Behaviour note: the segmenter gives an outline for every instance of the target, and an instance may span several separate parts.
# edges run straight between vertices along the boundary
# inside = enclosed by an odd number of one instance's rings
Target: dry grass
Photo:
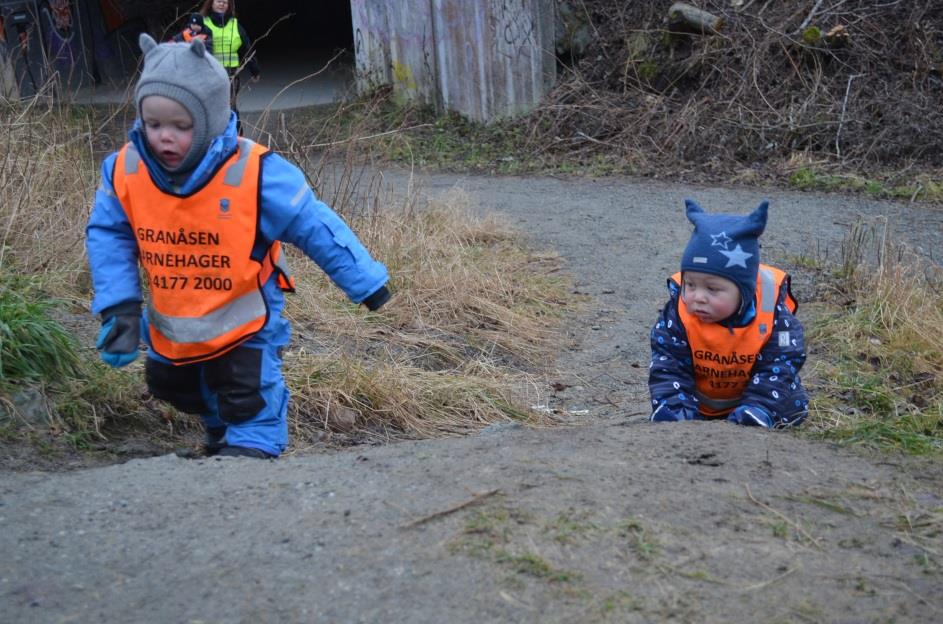
[[[465,433],[494,422],[512,420],[536,425],[549,423],[548,416],[530,409],[539,400],[536,379],[551,358],[567,306],[568,283],[557,256],[533,251],[497,216],[474,216],[466,198],[457,192],[430,202],[415,187],[397,198],[379,176],[356,165],[349,143],[340,150],[314,152],[283,134],[269,138],[290,158],[306,167],[313,186],[349,223],[374,256],[389,266],[394,298],[377,314],[350,303],[316,265],[292,248],[288,253],[300,285],[297,295],[289,296],[286,313],[295,328],[295,339],[286,356],[285,375],[294,396],[289,418],[297,447],[329,434],[341,442],[372,438],[443,436]],[[52,433],[82,443],[142,432],[166,445],[168,432],[187,431],[191,421],[146,398],[139,363],[118,372],[103,367],[91,346],[98,323],[87,311],[91,293],[84,247],[84,228],[98,179],[101,154],[94,147],[111,142],[98,125],[67,108],[43,106],[38,100],[0,111],[0,215],[4,236],[0,267],[5,275],[40,276],[44,294],[75,303],[74,310],[62,310],[62,318],[78,336],[82,367],[76,377],[42,388],[57,406]]]
[[[516,420],[535,424],[547,422],[547,417],[528,408],[541,401],[533,375],[542,371],[558,345],[558,332],[567,306],[568,279],[561,273],[559,256],[527,250],[512,229],[495,217],[473,217],[464,194],[457,192],[419,208],[411,205],[353,218],[351,224],[375,255],[389,265],[394,298],[377,314],[350,305],[313,265],[297,257],[299,292],[289,300],[288,315],[293,319],[299,346],[286,361],[286,374],[297,397],[292,413],[299,440],[312,437],[314,430],[332,429],[331,410],[340,407],[353,411],[360,432],[381,435],[435,436],[464,433],[496,421]]]
[[[943,270],[938,264],[919,256],[906,247],[893,244],[886,222],[878,225],[855,225],[845,242],[841,264],[835,268],[823,306],[810,328],[808,343],[815,346],[819,357],[811,358],[809,376],[813,381],[810,427],[829,436],[854,443],[883,448],[889,447],[919,453],[943,450]]]
[[[536,381],[557,349],[564,313],[571,307],[569,278],[561,271],[562,260],[555,254],[536,251],[500,216],[474,210],[465,194],[458,189],[431,200],[413,185],[397,196],[377,171],[361,165],[363,142],[349,137],[369,137],[370,112],[356,116],[352,127],[343,106],[329,117],[286,120],[284,115],[263,114],[253,129],[293,161],[303,166],[316,193],[345,218],[373,255],[389,267],[393,299],[376,314],[352,305],[315,265],[292,249],[288,256],[299,283],[298,292],[288,299],[286,315],[292,320],[296,338],[286,358],[285,373],[294,396],[289,418],[297,445],[335,433],[340,440],[399,437],[429,437],[467,433],[493,422],[513,420],[538,425],[552,422],[551,417],[530,407],[542,402]],[[380,97],[351,106],[380,107]]]
[[[84,247],[84,227],[98,179],[98,170],[91,143],[92,130],[89,120],[76,117],[67,109],[48,105],[38,97],[20,106],[0,105],[0,226],[2,230],[2,246],[0,250],[0,270],[9,275],[27,275],[39,278],[61,297],[72,297],[88,286]]]

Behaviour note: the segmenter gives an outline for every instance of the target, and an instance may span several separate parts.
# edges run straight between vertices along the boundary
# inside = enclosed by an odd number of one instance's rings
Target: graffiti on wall
[[[0,88],[6,97],[28,97],[50,86],[55,89],[61,86],[77,87],[84,79],[86,72],[85,50],[79,30],[77,0],[24,0],[20,2],[4,2],[0,12],[0,58],[3,62]]]
[[[525,6],[525,0],[492,0],[491,10],[489,18],[492,31],[496,36],[492,38],[493,50],[496,54],[518,56],[523,53],[528,54],[537,44],[535,36],[535,26],[532,12],[529,7]]]
[[[3,36],[0,42],[0,93],[3,97],[16,98],[36,92],[43,79],[39,66],[42,60],[42,43],[37,37],[35,10],[34,2],[11,3],[6,1],[0,9],[0,24],[2,24]]]
[[[81,45],[75,26],[75,9],[72,0],[47,0],[40,5],[41,29],[44,35],[46,51],[50,69],[57,71],[67,76],[73,73],[82,55]]]
[[[389,30],[386,26],[386,8],[370,0],[351,0],[352,22],[354,26],[354,53],[358,84],[362,90],[371,90],[390,81],[390,66],[389,53],[390,47]]]
[[[397,94],[462,113],[476,120],[487,120],[519,113],[534,105],[552,82],[555,69],[553,55],[553,0],[430,0],[406,5],[378,0],[351,0],[359,89],[369,90],[380,84],[391,84]]]

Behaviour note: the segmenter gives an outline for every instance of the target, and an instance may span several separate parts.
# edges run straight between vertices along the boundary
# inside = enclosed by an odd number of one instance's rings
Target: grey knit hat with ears
[[[139,44],[144,54],[142,71],[135,90],[135,103],[140,117],[142,100],[147,96],[158,95],[173,99],[184,107],[192,116],[194,129],[191,147],[180,164],[170,171],[186,171],[194,167],[203,156],[214,138],[225,131],[230,119],[230,84],[227,72],[213,55],[206,51],[203,41],[197,38],[188,43],[158,43],[144,32],[139,36]]]

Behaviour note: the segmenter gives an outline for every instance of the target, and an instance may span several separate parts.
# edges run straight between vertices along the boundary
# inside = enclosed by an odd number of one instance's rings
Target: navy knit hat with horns
[[[750,215],[708,214],[693,200],[686,198],[685,203],[687,217],[696,227],[682,256],[681,270],[714,274],[728,279],[737,284],[741,294],[741,312],[752,302],[756,288],[758,267],[760,260],[758,239],[765,229],[769,202],[764,199]]]

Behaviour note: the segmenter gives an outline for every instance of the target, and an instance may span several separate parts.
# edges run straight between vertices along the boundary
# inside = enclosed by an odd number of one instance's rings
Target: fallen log
[[[669,23],[676,25],[681,25],[696,32],[704,34],[713,33],[718,33],[724,24],[723,18],[686,3],[680,2],[676,2],[669,7],[668,14]]]

